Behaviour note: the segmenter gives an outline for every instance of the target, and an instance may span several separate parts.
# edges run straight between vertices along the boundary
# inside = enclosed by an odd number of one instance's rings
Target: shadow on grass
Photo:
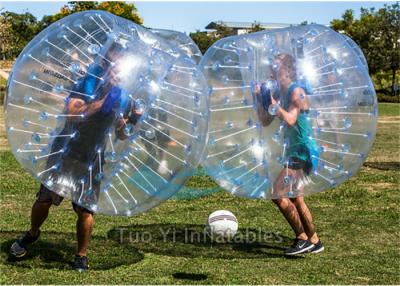
[[[182,257],[202,257],[213,258],[234,259],[241,258],[245,259],[274,258],[283,256],[283,249],[291,244],[292,240],[285,236],[278,234],[257,229],[240,229],[232,241],[228,242],[224,242],[220,239],[216,241],[212,240],[206,231],[204,225],[178,224],[151,224],[147,225],[136,225],[122,226],[111,229],[108,233],[108,238],[123,245],[134,245],[140,252],[162,255]]]
[[[205,274],[188,273],[184,272],[177,272],[172,274],[172,276],[176,279],[188,280],[197,281],[205,280],[209,277]]]
[[[93,236],[91,240],[89,254],[90,269],[95,270],[107,270],[123,265],[135,264],[144,258],[144,253],[151,253],[175,257],[198,257],[232,259],[254,259],[283,257],[283,249],[291,244],[291,239],[278,233],[267,232],[260,229],[240,229],[235,237],[229,242],[225,242],[220,239],[212,240],[205,229],[204,225],[176,224],[151,224],[147,225],[133,225],[116,227],[108,231],[107,237]],[[0,231],[0,261],[4,264],[25,268],[39,268],[48,269],[71,270],[76,247],[75,233],[53,232],[43,232],[40,239],[30,247],[28,254],[20,259],[14,258],[9,252],[12,244],[23,233],[10,231]],[[193,280],[202,280],[207,279],[207,275],[203,274],[177,272],[173,274],[174,279]]]
[[[74,233],[51,232],[45,232],[41,234],[41,238],[32,245],[28,253],[25,257],[18,259],[9,254],[10,248],[16,239],[23,234],[19,232],[7,232],[1,231],[1,236],[0,257],[1,263],[26,268],[37,268],[67,270],[72,270],[73,259],[76,249],[76,239]],[[97,236],[93,236],[91,240],[89,255],[89,264],[91,270],[105,270],[114,268],[123,265],[135,264],[143,259],[144,255],[137,250],[133,244],[129,244],[123,245],[112,240]]]
[[[400,162],[365,162],[363,165],[370,168],[381,170],[400,170]]]

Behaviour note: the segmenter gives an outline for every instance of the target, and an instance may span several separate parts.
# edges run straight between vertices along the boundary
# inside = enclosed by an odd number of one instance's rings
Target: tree
[[[10,52],[12,49],[13,39],[11,31],[11,22],[7,21],[6,17],[2,14],[0,14],[0,56],[2,60],[5,60],[10,57],[8,56]]]
[[[250,28],[249,33],[256,32],[260,31],[265,30],[260,24],[261,23],[254,22],[252,25],[251,30]]]
[[[0,14],[0,57],[3,59],[10,59],[15,58],[40,29],[36,18],[32,14],[28,13],[19,14],[11,12],[5,11]]]
[[[74,13],[89,10],[104,10],[139,24],[143,24],[143,20],[138,14],[134,4],[122,2],[108,1],[110,2],[101,2],[78,1],[74,2],[68,2],[68,5],[64,5],[59,12],[53,15],[45,15],[40,22],[31,14],[27,13],[19,14],[7,11],[0,13],[0,58],[5,59],[11,59],[15,58],[35,35],[54,22]]]
[[[126,19],[134,22],[138,24],[142,24],[143,20],[138,14],[136,7],[131,3],[120,2],[114,1],[107,1],[98,3],[94,1],[72,1],[62,7],[59,12],[54,15],[48,16],[44,16],[41,22],[43,29],[52,23],[61,19],[71,14],[78,12],[90,10],[101,10],[106,11]]]
[[[207,32],[201,32],[198,30],[194,33],[190,33],[189,35],[199,48],[203,54],[204,54],[211,45],[218,40],[218,36],[217,38],[214,34],[207,34]]]
[[[344,32],[349,35],[354,33],[353,32],[353,26],[355,25],[354,12],[353,10],[349,9],[345,11],[343,15],[342,14],[342,19],[335,19],[331,21],[331,27],[339,32]]]
[[[194,33],[190,33],[190,36],[192,39],[197,45],[202,52],[203,53],[207,52],[206,51],[212,44],[220,39],[230,36],[235,35],[235,30],[225,25],[218,24],[220,25],[217,25],[215,31],[208,33],[204,31],[200,31],[198,30]]]
[[[392,95],[394,95],[396,91],[395,87],[396,81],[396,72],[400,70],[400,9],[399,2],[390,6],[385,5],[385,9],[379,9],[377,13],[377,29],[380,30],[379,37],[380,47],[383,49],[378,52],[376,48],[374,51],[375,53],[380,55],[382,61],[387,61],[385,62],[380,62],[382,69],[389,69],[392,74]],[[366,11],[365,18],[373,16]],[[377,65],[379,64],[375,63]]]
[[[129,3],[112,1],[100,2],[102,3],[98,4],[97,9],[107,11],[111,13],[126,19],[134,22],[138,24],[143,24],[143,20],[139,15],[137,10],[133,3]]]
[[[361,9],[361,14],[360,19],[355,19],[354,14],[352,10],[346,10],[341,19],[336,19],[331,21],[332,28],[348,35],[360,46],[368,61],[369,69],[372,74],[377,74],[386,71],[391,73],[391,92],[394,96],[396,92],[396,77],[400,70],[400,7],[398,2],[389,6],[387,5],[377,11],[373,8],[369,9]]]
[[[231,28],[226,26],[227,25],[217,25],[216,27],[215,36],[219,39],[234,35],[235,35],[235,33],[234,29]]]

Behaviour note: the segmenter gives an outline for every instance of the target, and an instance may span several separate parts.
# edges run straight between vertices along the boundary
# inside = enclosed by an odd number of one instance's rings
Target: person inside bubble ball
[[[302,193],[303,189],[310,181],[308,176],[313,167],[315,161],[312,156],[315,151],[315,142],[310,141],[311,127],[306,117],[309,110],[309,100],[305,90],[308,89],[302,84],[297,82],[296,67],[296,63],[295,58],[288,54],[280,54],[276,56],[272,74],[273,79],[277,81],[279,87],[276,91],[276,95],[268,94],[270,102],[269,111],[274,110],[272,113],[280,118],[285,123],[284,134],[285,153],[282,159],[284,167],[273,184],[273,192],[275,199],[273,200],[292,228],[296,236],[293,245],[284,251],[285,255],[293,255],[310,252],[317,253],[323,251],[324,247],[318,237],[316,232],[311,213],[305,202]],[[270,124],[269,116],[259,116],[261,123],[265,126]],[[261,85],[256,86],[256,93],[259,97],[261,93]],[[269,112],[265,107],[263,113]],[[276,98],[280,99],[279,103]]]
[[[88,269],[87,251],[94,223],[93,212],[89,207],[96,205],[98,198],[102,176],[102,169],[105,163],[104,154],[113,123],[115,127],[115,135],[118,140],[124,140],[129,137],[124,130],[128,124],[135,125],[142,114],[132,100],[126,99],[127,95],[118,85],[119,80],[115,62],[120,56],[122,50],[120,45],[114,43],[107,50],[106,54],[99,62],[90,66],[87,73],[76,84],[66,100],[65,114],[67,119],[61,131],[52,143],[50,154],[55,153],[47,160],[46,169],[56,166],[46,183],[48,186],[53,184],[55,189],[60,193],[71,193],[72,200],[79,203],[72,203],[73,208],[77,215],[77,239],[78,245],[74,263],[74,268],[80,272]],[[36,196],[36,200],[32,207],[31,214],[31,228],[11,246],[11,252],[15,257],[20,258],[26,255],[29,246],[39,238],[41,226],[47,218],[51,205],[59,205],[64,198],[53,191],[50,191],[43,183]],[[76,134],[71,138],[67,134]],[[76,178],[82,178],[75,183]]]

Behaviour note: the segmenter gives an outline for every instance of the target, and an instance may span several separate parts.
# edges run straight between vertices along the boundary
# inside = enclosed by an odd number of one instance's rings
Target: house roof
[[[293,24],[281,23],[274,23],[254,22],[233,22],[217,21],[213,21],[208,24],[205,28],[206,29],[217,29],[218,26],[222,25],[230,28],[237,29],[251,29],[253,25],[257,24],[261,26],[262,28],[267,29],[285,28],[286,27],[293,26]]]

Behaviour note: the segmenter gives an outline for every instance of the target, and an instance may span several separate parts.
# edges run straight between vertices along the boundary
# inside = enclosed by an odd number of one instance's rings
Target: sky
[[[352,9],[357,17],[359,16],[361,7],[367,8],[374,7],[378,9],[384,6],[384,4],[390,4],[395,2],[348,2],[344,1],[334,2],[325,1],[321,2],[223,2],[162,2],[142,1],[140,2],[134,2],[139,14],[144,20],[144,25],[151,28],[171,29],[188,33],[198,30],[203,30],[206,25],[211,22],[220,20],[225,21],[286,23],[291,24],[298,24],[304,21],[313,22],[320,24],[329,24],[332,19],[340,18],[343,13],[346,9]],[[28,11],[34,15],[39,19],[44,15],[55,14],[67,1],[38,2],[0,1],[0,8],[10,11],[20,13]]]

